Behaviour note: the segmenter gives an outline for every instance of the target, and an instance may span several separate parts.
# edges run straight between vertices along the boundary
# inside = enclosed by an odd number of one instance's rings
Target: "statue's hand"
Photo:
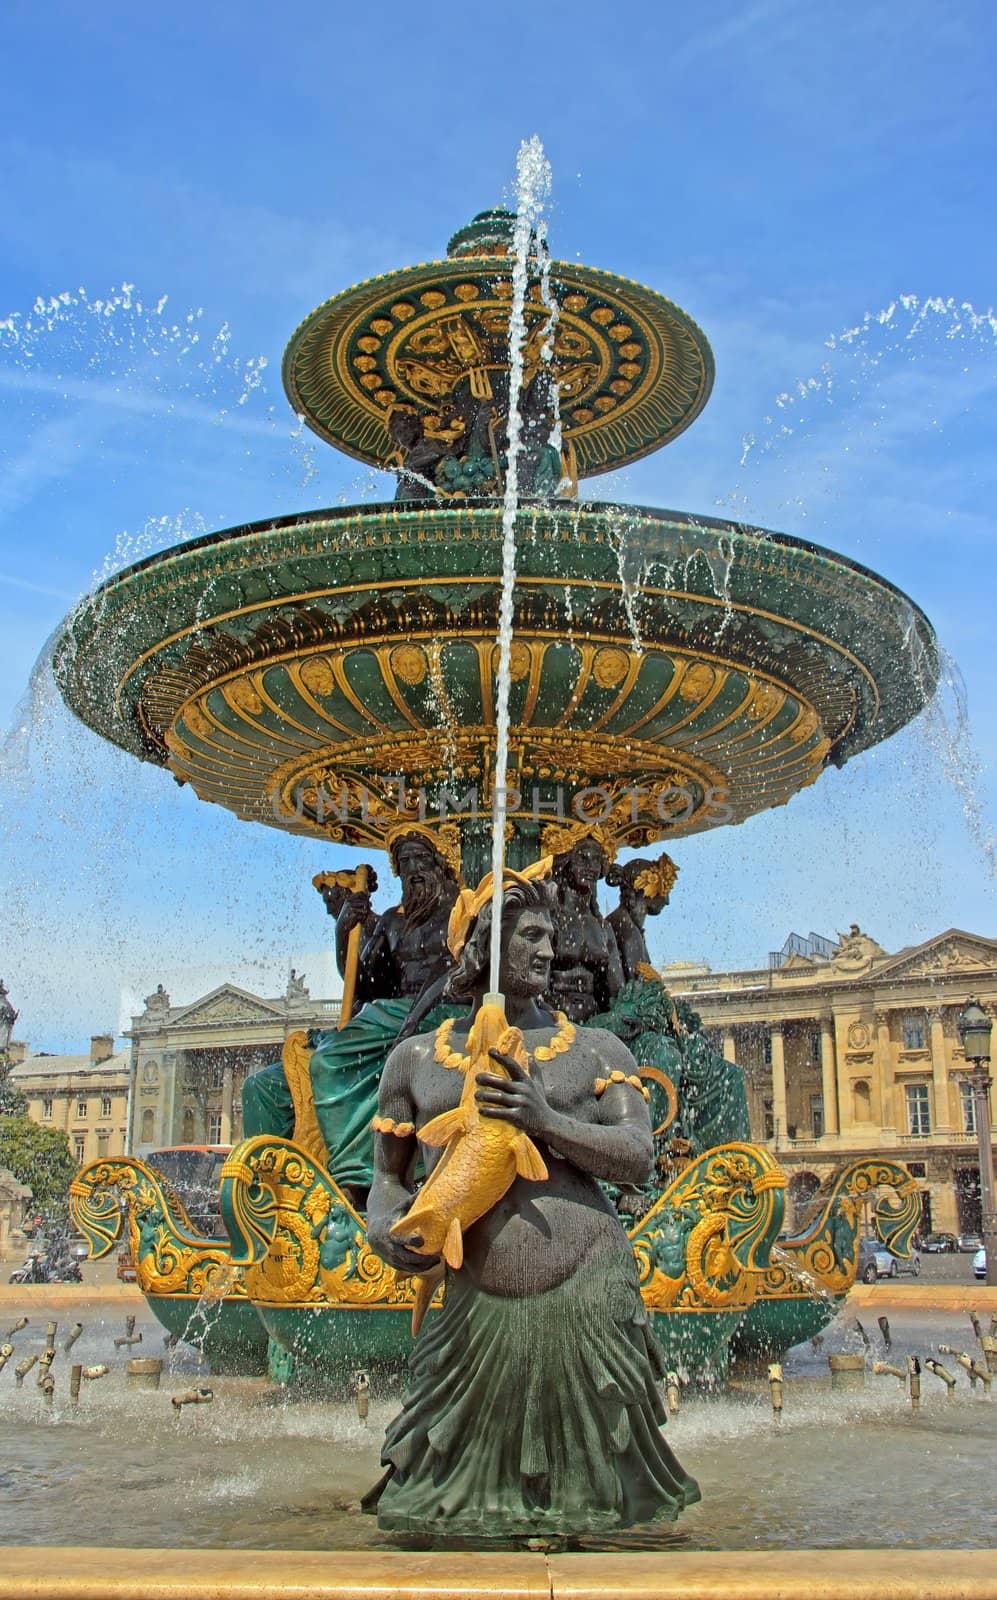
[[[488,1054],[508,1071],[509,1078],[483,1072],[478,1075],[475,1099],[481,1115],[505,1119],[524,1132],[537,1137],[546,1137],[553,1126],[554,1115],[540,1081],[526,1072],[514,1058],[493,1049]]]
[[[439,1255],[423,1254],[409,1248],[399,1240],[390,1236],[390,1227],[405,1214],[411,1205],[413,1196],[408,1195],[405,1200],[380,1217],[374,1218],[368,1217],[367,1243],[375,1253],[402,1274],[423,1273],[437,1265],[440,1259]]]
[[[349,933],[356,926],[364,924],[371,914],[371,903],[369,894],[365,892],[355,891],[348,895],[337,919],[337,925],[344,934]]]

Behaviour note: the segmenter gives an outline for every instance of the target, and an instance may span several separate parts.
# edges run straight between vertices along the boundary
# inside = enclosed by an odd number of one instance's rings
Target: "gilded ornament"
[[[628,1075],[619,1070],[614,1070],[605,1078],[598,1078],[594,1081],[593,1092],[598,1099],[610,1085],[626,1083],[637,1090],[646,1101],[650,1102],[650,1092],[642,1082],[640,1076],[633,1074]]]
[[[656,863],[640,872],[634,880],[634,887],[649,898],[668,898],[676,880],[679,868],[668,854],[662,854]]]
[[[510,681],[521,681],[528,676],[532,661],[532,654],[529,646],[521,640],[514,639],[511,645],[509,663]],[[499,650],[496,645],[491,654],[493,674],[497,674],[499,665]]]
[[[427,290],[420,295],[421,304],[429,310],[434,310],[439,308],[446,304],[446,295],[438,290]]]
[[[389,319],[382,316],[372,318],[370,325],[374,333],[383,336],[389,334],[393,331],[394,323]]]
[[[455,285],[454,292],[455,298],[465,303],[473,301],[479,297],[480,291],[478,285],[470,282],[466,282]]]
[[[392,316],[399,321],[403,321],[407,320],[416,314],[416,307],[407,301],[399,301],[394,303],[391,307]]]
[[[613,322],[616,316],[616,312],[611,308],[604,306],[598,306],[590,312],[591,320],[597,324],[604,327]]]
[[[629,670],[631,657],[625,651],[614,648],[604,648],[597,651],[593,666],[593,676],[599,688],[608,689],[615,687],[624,680]]]
[[[425,652],[418,646],[411,644],[398,645],[391,651],[389,659],[391,668],[397,678],[410,687],[417,686],[425,679],[427,671],[427,662]]]
[[[237,709],[253,715],[260,715],[264,710],[264,704],[259,694],[251,681],[245,678],[241,678],[232,681],[226,688],[225,693],[230,704]]]
[[[303,662],[300,668],[300,677],[306,688],[312,693],[319,696],[327,696],[333,693],[335,686],[335,677],[328,660],[321,656],[314,656]]]
[[[780,710],[786,699],[785,692],[774,685],[763,681],[758,681],[753,686],[746,712],[748,719],[754,723],[773,716]]]
[[[183,710],[182,719],[190,731],[199,737],[209,737],[213,731],[212,725],[208,718],[196,704],[191,704]]]

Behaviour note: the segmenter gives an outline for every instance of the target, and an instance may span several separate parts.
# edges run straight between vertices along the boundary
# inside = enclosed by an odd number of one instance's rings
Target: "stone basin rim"
[[[117,570],[76,602],[62,626],[64,631],[81,608],[126,581],[170,559],[205,550],[225,543],[325,521],[342,523],[353,519],[418,516],[428,511],[457,520],[483,510],[501,516],[502,500],[480,499],[454,505],[443,502],[377,502],[320,508],[232,525],[165,548]],[[540,499],[521,499],[518,512],[545,511],[571,520],[578,515],[621,516],[669,525],[680,525],[709,534],[736,536],[817,557],[875,583],[909,606],[932,642],[935,632],[924,610],[899,585],[854,558],[839,553],[817,543],[758,525],[670,509],[611,501],[552,502]]]

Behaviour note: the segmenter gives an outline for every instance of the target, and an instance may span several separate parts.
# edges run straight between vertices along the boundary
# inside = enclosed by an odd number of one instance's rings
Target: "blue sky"
[[[602,6],[512,3],[486,13],[442,7],[235,6],[28,6],[6,6],[0,262],[0,328],[0,722],[31,730],[7,743],[0,802],[4,839],[1,965],[36,1046],[71,1047],[117,1019],[120,988],[145,994],[166,974],[183,1000],[209,970],[273,991],[297,953],[323,950],[329,934],[308,878],[335,853],[234,822],[73,726],[38,686],[33,707],[23,700],[35,658],[69,606],[108,565],[210,527],[390,492],[387,480],[300,438],[279,386],[280,352],[311,307],[356,279],[442,254],[450,231],[482,207],[508,198],[519,140],[539,132],[554,168],[553,251],[645,281],[684,306],[709,334],[718,366],[715,395],[700,422],[667,450],[610,479],[589,480],[588,493],[755,520],[852,554],[902,586],[927,610],[966,683],[969,731],[950,709],[822,781],[783,811],[675,845],[683,875],[653,937],[656,958],[758,963],[792,930],[833,932],[856,920],[891,950],[953,924],[997,934],[989,837],[997,747],[992,658],[997,399],[995,208],[994,28],[984,3],[833,6],[811,0]],[[942,774],[978,766],[961,793]]]

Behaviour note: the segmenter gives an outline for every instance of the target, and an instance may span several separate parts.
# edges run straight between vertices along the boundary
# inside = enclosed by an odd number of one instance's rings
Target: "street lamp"
[[[990,1018],[975,998],[970,998],[957,1019],[957,1027],[967,1062],[972,1062],[973,1070],[970,1079],[973,1091],[980,1177],[983,1240],[986,1254],[986,1284],[997,1286],[997,1211],[991,1130],[989,1094],[992,1081],[988,1070],[991,1057],[990,1043],[992,1024]]]
[[[19,1014],[12,1004],[4,980],[0,978],[0,1054],[6,1063],[7,1053],[14,1025]]]

